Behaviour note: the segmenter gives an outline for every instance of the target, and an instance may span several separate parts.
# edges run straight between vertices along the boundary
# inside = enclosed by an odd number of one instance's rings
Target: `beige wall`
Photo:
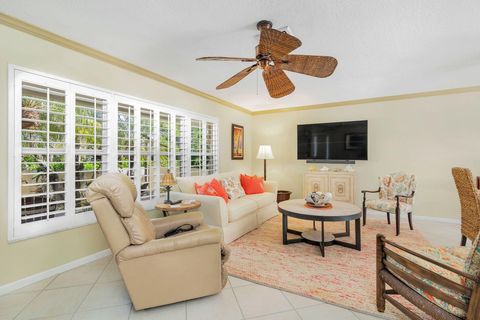
[[[122,93],[217,117],[219,119],[220,155],[220,171],[227,171],[236,169],[250,171],[251,161],[251,116],[205,99],[138,75],[23,33],[0,25],[0,113],[4,116],[0,117],[0,175],[2,178],[0,184],[0,285],[40,272],[99,251],[108,247],[97,225],[93,225],[48,235],[11,244],[7,243],[7,103],[7,72],[8,64],[14,64]],[[232,121],[245,127],[245,143],[246,153],[245,160],[230,161],[230,133]]]
[[[259,144],[271,144],[276,159],[267,161],[268,179],[280,181],[279,188],[293,191],[296,198],[302,195],[302,175],[309,167],[306,162],[296,159],[296,124],[360,120],[369,120],[369,161],[357,161],[355,168],[357,176],[356,199],[359,205],[361,198],[359,190],[377,188],[377,176],[399,170],[415,173],[417,177],[417,190],[414,214],[419,215],[452,218],[459,218],[459,201],[450,170],[453,166],[470,167],[474,174],[480,175],[480,92],[468,93],[357,105],[311,110],[260,115],[254,116],[253,127],[253,150],[257,150]],[[254,171],[261,174],[264,166],[260,160],[253,160]],[[344,165],[326,165],[330,167],[344,167]]]

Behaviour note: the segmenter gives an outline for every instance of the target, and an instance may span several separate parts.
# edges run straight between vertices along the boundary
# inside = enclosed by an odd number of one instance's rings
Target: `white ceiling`
[[[271,0],[177,0],[173,1],[89,0],[0,0],[0,11],[65,37],[151,70],[172,79],[251,110],[261,110],[428,91],[480,85],[480,1],[476,0]],[[261,74],[252,74],[231,89],[215,90],[216,86],[250,64],[239,62],[196,62],[195,57],[215,55],[254,57],[254,48],[258,41],[255,23],[263,19],[271,20],[276,28],[288,25],[294,34],[302,40],[303,45],[293,52],[299,54],[331,55],[338,59],[339,65],[331,77],[323,79],[288,73],[296,88],[295,93],[280,99],[269,98]]]

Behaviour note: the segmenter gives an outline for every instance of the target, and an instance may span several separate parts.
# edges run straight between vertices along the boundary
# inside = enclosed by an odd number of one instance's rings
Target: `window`
[[[21,68],[10,66],[11,78],[9,92],[9,136],[14,138],[9,140],[9,241],[18,240],[96,222],[86,198],[87,186],[96,178],[107,172],[121,172],[129,176],[137,187],[139,199],[148,210],[164,195],[160,185],[161,176],[170,170],[178,177],[211,174],[218,172],[218,124],[216,119],[149,102],[47,75]]]

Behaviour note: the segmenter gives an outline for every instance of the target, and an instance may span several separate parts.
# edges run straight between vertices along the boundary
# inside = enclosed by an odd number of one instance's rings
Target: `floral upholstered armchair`
[[[397,172],[386,176],[379,177],[379,189],[374,191],[365,190],[361,191],[363,194],[363,225],[366,225],[366,212],[367,208],[387,213],[387,220],[390,225],[390,213],[395,214],[396,216],[396,235],[398,236],[400,232],[400,214],[407,214],[409,222],[410,229],[413,230],[412,218],[413,206],[413,199],[416,187],[415,176],[401,172]],[[379,199],[366,199],[366,193],[379,193]]]

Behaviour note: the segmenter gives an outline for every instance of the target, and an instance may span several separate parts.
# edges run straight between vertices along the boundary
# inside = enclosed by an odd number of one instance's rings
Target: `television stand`
[[[303,195],[305,196],[310,192],[332,192],[333,200],[354,203],[355,203],[355,194],[356,176],[355,172],[341,171],[311,171],[304,173],[303,184]]]

